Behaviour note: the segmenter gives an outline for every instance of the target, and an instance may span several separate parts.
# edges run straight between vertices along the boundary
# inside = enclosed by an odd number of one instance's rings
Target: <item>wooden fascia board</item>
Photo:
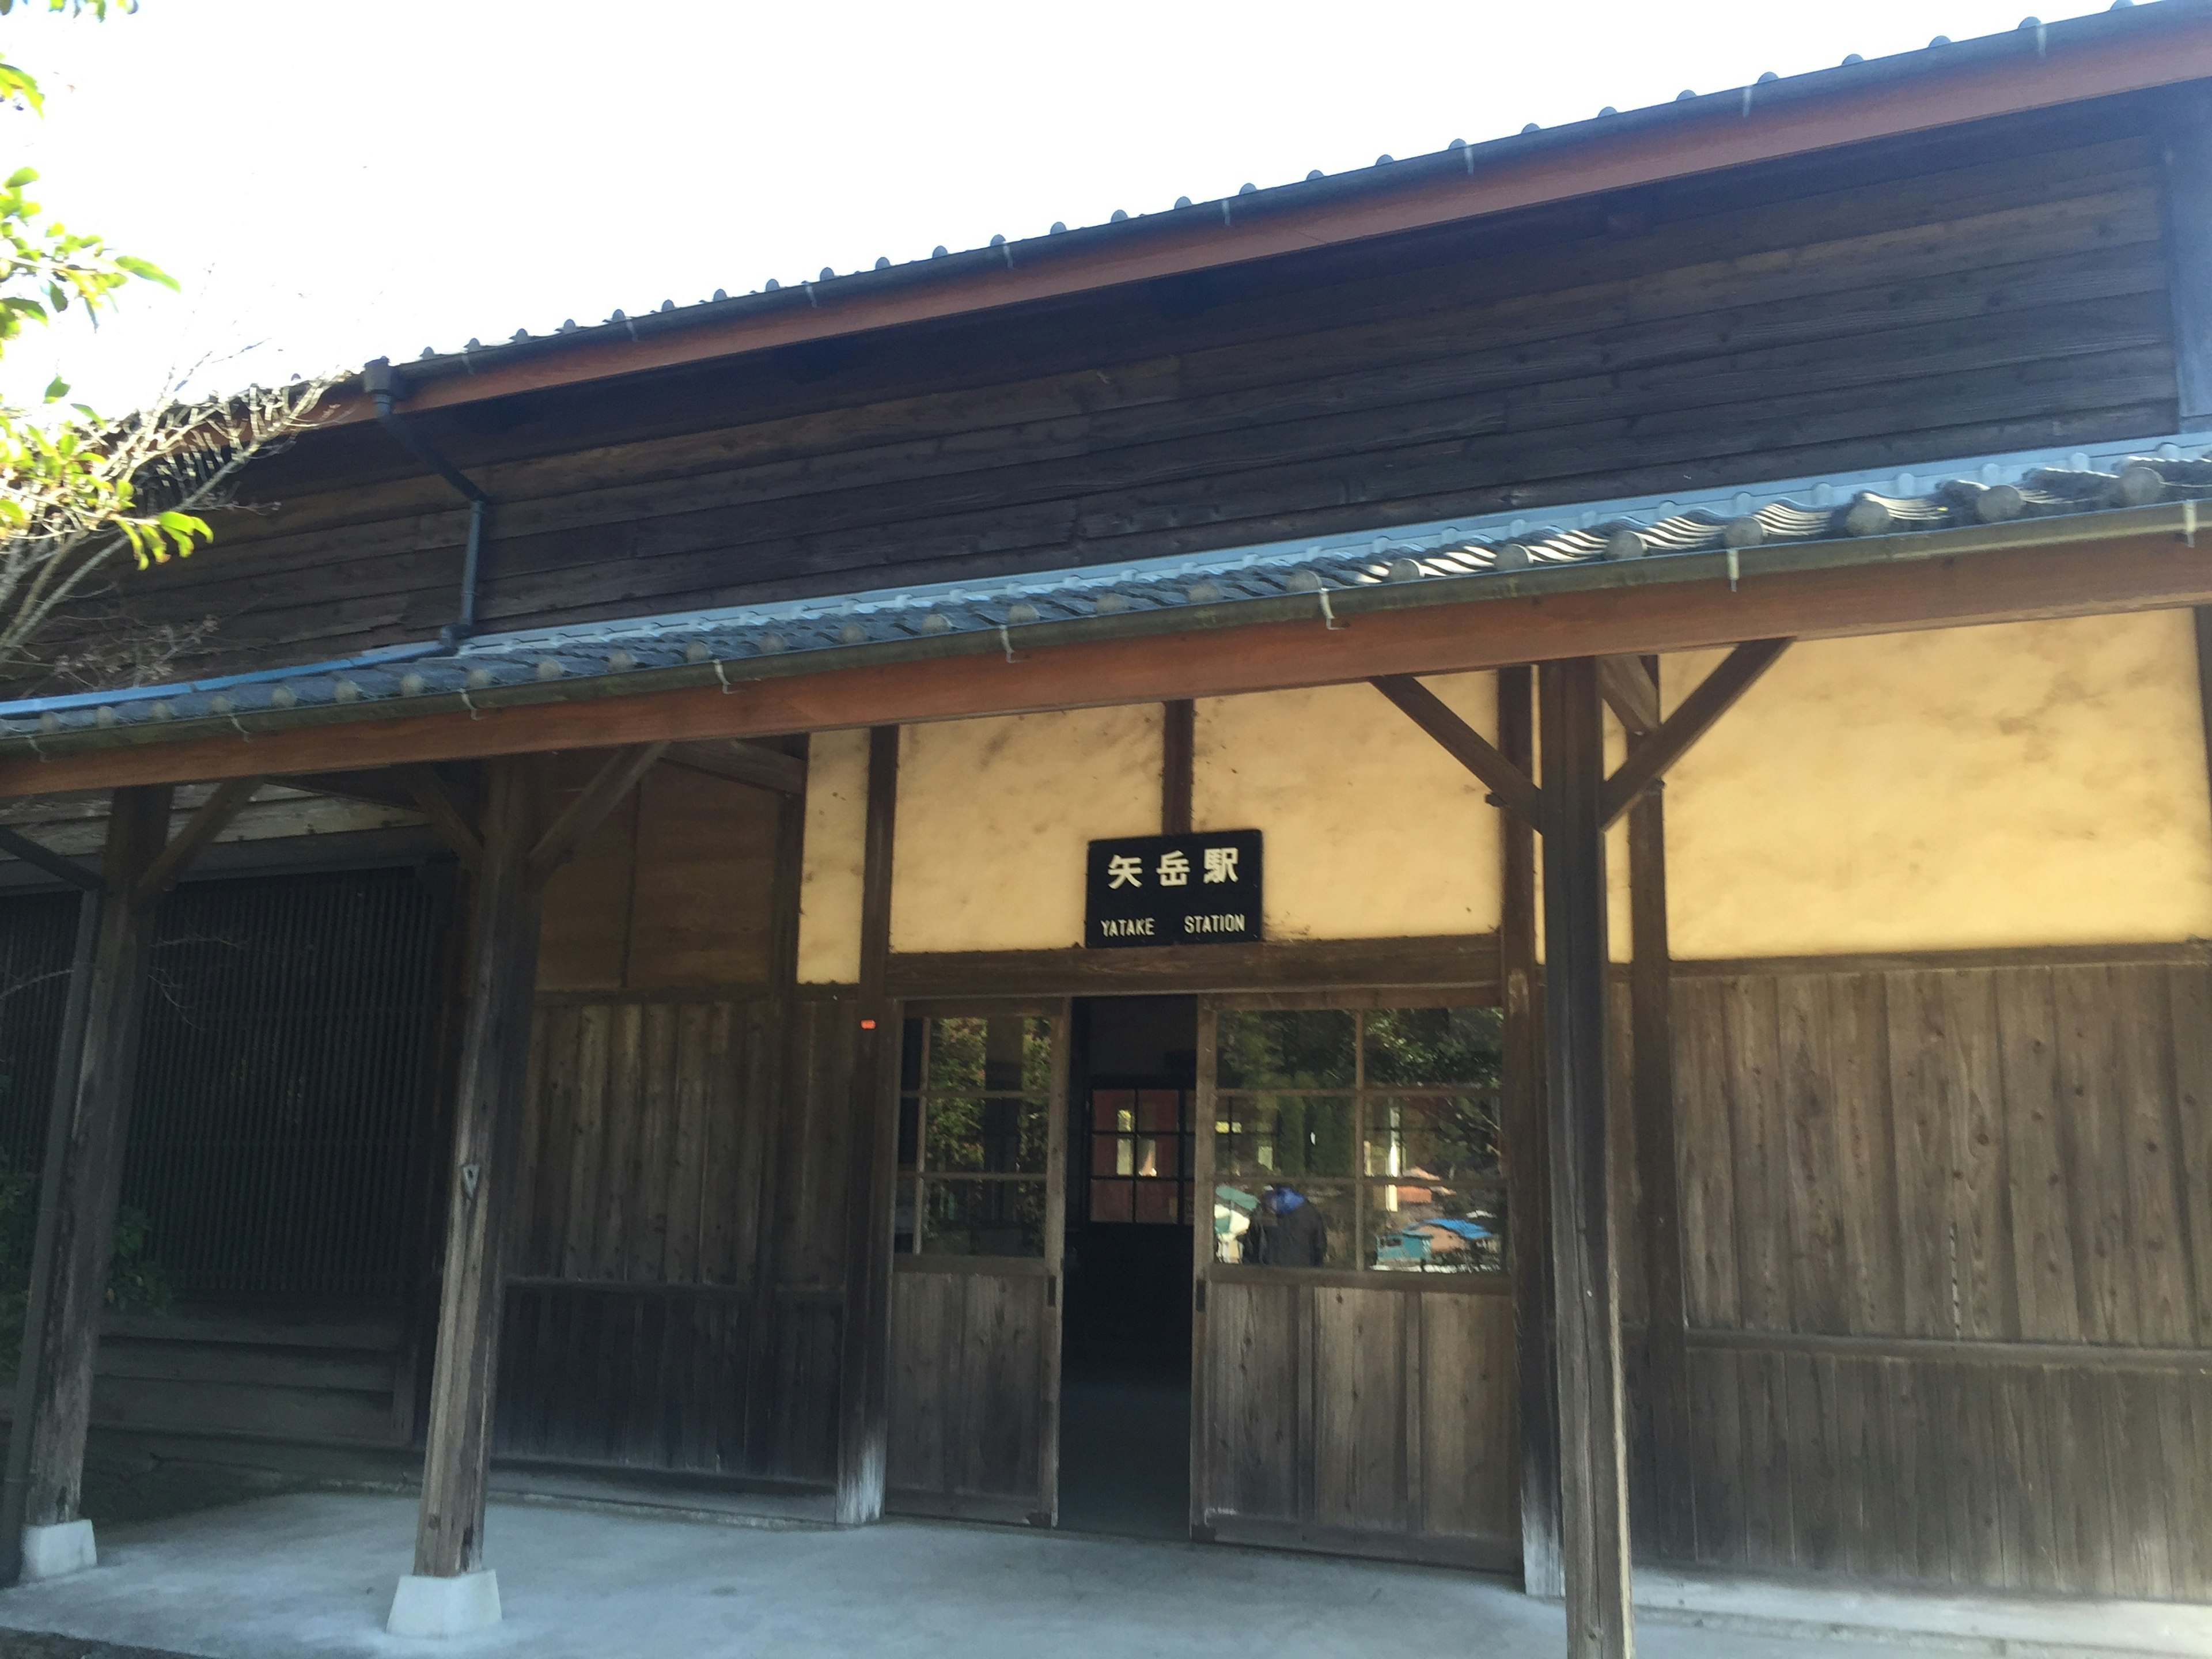
[[[798,343],[921,323],[1411,231],[1595,194],[2212,76],[2212,16],[2185,15],[2112,39],[2070,41],[2051,52],[1977,55],[1952,70],[1917,72],[1809,95],[1792,90],[1764,103],[1756,87],[1699,110],[1645,121],[1623,117],[1580,135],[1395,190],[1363,192],[1300,207],[1259,199],[1238,219],[1241,198],[1231,198],[1227,224],[1207,216],[1109,237],[1102,246],[1060,252],[1042,240],[1014,245],[985,270],[848,295],[831,283],[772,312],[634,337],[617,331],[513,363],[494,363],[418,384],[404,404],[412,412],[696,363]],[[347,424],[373,417],[369,398],[357,392],[331,404],[317,424]]]
[[[1539,591],[1534,584],[1507,597],[1354,611],[1340,602],[1334,627],[1320,617],[1085,639],[1004,653],[995,634],[962,642],[959,653],[798,672],[786,657],[765,677],[614,696],[579,681],[525,689],[536,701],[408,714],[392,702],[362,706],[344,721],[262,725],[251,734],[160,737],[142,726],[103,734],[103,746],[0,757],[0,798],[328,769],[334,749],[356,768],[670,740],[744,738],[1346,684],[1389,675],[1462,672],[1577,656],[1674,652],[1784,635],[1815,639],[2212,604],[2212,535],[2191,546],[2178,532],[2147,531],[2084,541],[2041,538],[2029,545],[1935,557],[1800,566],[1745,562],[1735,585],[1724,575]],[[1381,589],[1378,605],[1401,597]]]

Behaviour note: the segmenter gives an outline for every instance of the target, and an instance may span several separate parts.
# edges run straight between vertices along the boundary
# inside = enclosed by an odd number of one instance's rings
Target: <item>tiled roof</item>
[[[1229,626],[1257,616],[1240,607],[1310,597],[1325,617],[1334,595],[1395,584],[1437,584],[1436,599],[1480,599],[1500,575],[1540,581],[1549,571],[1625,581],[1644,562],[1757,548],[1783,550],[2212,498],[2212,434],[2069,452],[2017,453],[1936,465],[1899,473],[1805,478],[1679,497],[1602,501],[1552,510],[1543,518],[1512,515],[1036,574],[1021,580],[932,585],[477,637],[451,652],[428,646],[216,681],[0,704],[0,734],[28,742],[127,726],[279,720],[299,711],[342,718],[357,705],[453,699],[468,707],[532,699],[555,682],[608,692],[705,676],[730,680],[822,666],[939,641],[1016,649],[1026,638],[1064,638],[1161,612],[1163,626]]]

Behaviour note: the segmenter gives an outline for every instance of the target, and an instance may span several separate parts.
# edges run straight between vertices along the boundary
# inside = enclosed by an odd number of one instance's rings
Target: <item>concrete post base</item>
[[[386,1623],[387,1633],[400,1637],[439,1638],[457,1636],[499,1624],[502,1614],[495,1571],[484,1569],[453,1577],[409,1576],[401,1577]]]
[[[23,1582],[58,1578],[95,1566],[97,1559],[93,1522],[81,1518],[69,1522],[42,1526],[27,1526],[23,1528],[21,1577]]]

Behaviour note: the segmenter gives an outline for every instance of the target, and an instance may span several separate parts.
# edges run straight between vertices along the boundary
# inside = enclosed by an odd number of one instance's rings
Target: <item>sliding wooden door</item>
[[[1519,1562],[1513,1317],[1498,1115],[1499,1052],[1498,1011],[1392,992],[1366,996],[1216,998],[1200,1001],[1199,1040],[1191,1522],[1195,1537],[1510,1569]]]
[[[903,1026],[892,1307],[890,1402],[887,1507],[896,1510],[1053,1525],[1056,1518],[1061,1267],[1069,1008],[1055,1003],[909,1004]]]

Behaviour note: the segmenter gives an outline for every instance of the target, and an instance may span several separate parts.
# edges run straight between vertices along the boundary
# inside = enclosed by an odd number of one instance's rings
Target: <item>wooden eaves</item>
[[[661,313],[406,365],[410,413],[668,368],[796,343],[902,326],[1362,240],[1680,178],[2212,76],[2212,9],[2196,0],[2165,0],[2160,5],[2045,25],[1766,82],[1097,227]],[[345,424],[374,417],[370,399],[357,388],[332,399],[324,423]]]
[[[0,757],[0,796],[25,797],[143,783],[325,771],[338,743],[352,769],[647,742],[726,738],[1179,699],[1484,669],[1583,656],[1674,652],[1774,638],[1810,639],[2212,604],[2212,537],[2197,538],[2191,503],[1990,526],[1336,590],[1329,624],[1309,595],[1142,612],[1023,630],[1009,653],[995,631],[729,663],[726,690],[711,665],[532,684],[474,698],[406,698],[161,725],[144,723],[9,742]]]

